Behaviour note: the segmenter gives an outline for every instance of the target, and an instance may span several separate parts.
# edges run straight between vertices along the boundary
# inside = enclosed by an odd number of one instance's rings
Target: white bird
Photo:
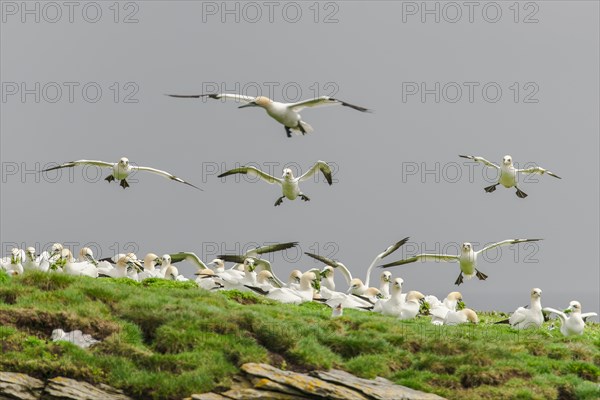
[[[302,274],[301,270],[295,269],[293,270],[292,270],[289,276],[287,285],[285,286],[287,287],[295,289],[299,289],[300,285],[300,281]]]
[[[49,271],[50,263],[49,261],[50,255],[48,252],[44,251],[40,256],[36,256],[34,247],[28,247],[25,252],[26,256],[26,260],[22,264],[25,271],[30,270],[37,270],[45,272]]]
[[[379,312],[384,315],[398,317],[401,315],[402,309],[404,305],[404,300],[402,297],[402,293],[403,279],[398,277],[394,279],[394,283],[392,285],[390,298],[386,300],[383,299],[376,303],[372,310],[375,312]]]
[[[182,275],[180,275],[178,269],[173,265],[169,264],[165,271],[164,278],[164,279],[177,281],[182,282],[188,281],[190,280]],[[164,260],[164,255],[163,258]]]
[[[269,268],[263,268],[270,271],[270,263],[265,260],[260,260],[249,257],[244,259],[243,258],[244,271],[243,275],[240,279],[234,275],[230,274],[217,273],[216,275],[222,279],[225,291],[234,289],[242,291],[249,291],[248,286],[256,287],[257,283],[257,274],[256,269],[258,265],[262,265],[264,267],[267,263]],[[233,261],[226,259],[228,257],[235,257],[233,256],[225,256],[223,255],[218,258],[227,261]],[[227,272],[232,272],[236,270],[228,270]],[[241,259],[236,258],[237,262]]]
[[[530,308],[520,307],[509,317],[508,322],[512,327],[518,330],[532,328],[539,328],[545,320],[542,313],[541,298],[542,290],[538,288],[534,288],[531,292],[530,297]]]
[[[127,180],[128,176],[133,172],[140,171],[148,171],[165,177],[178,182],[186,184],[199,190],[204,190],[165,171],[153,168],[134,165],[131,165],[128,158],[122,157],[118,162],[114,163],[92,160],[81,160],[69,162],[61,165],[43,170],[42,172],[45,172],[58,169],[74,167],[80,165],[92,165],[100,167],[112,168],[112,173],[104,179],[109,182],[116,180],[120,180],[120,186],[124,189],[130,186]]]
[[[594,312],[581,314],[581,304],[577,301],[571,301],[567,310],[570,314],[548,307],[542,309],[544,311],[556,314],[561,321],[561,326],[560,331],[565,336],[582,335],[585,327],[585,319],[591,317],[599,315]]]
[[[181,252],[169,254],[171,258],[171,263],[175,264],[179,262],[186,261],[190,262],[196,265],[200,269],[208,269],[207,265],[193,252]]]
[[[147,253],[143,261],[143,271],[138,273],[138,277],[140,281],[145,279],[159,277],[161,272],[155,268],[158,263],[159,265],[162,261],[156,254],[152,253]]]
[[[559,179],[563,179],[555,174],[539,166],[523,169],[518,169],[514,167],[512,158],[509,154],[503,157],[502,165],[500,166],[481,157],[469,155],[460,155],[460,157],[470,159],[477,162],[481,162],[488,167],[492,167],[500,172],[498,183],[484,188],[487,193],[493,193],[498,185],[502,185],[507,188],[515,187],[517,197],[522,198],[527,197],[527,194],[521,191],[517,186],[518,175],[519,173],[530,174],[539,174],[541,175],[546,174]]]
[[[213,99],[231,100],[245,104],[237,108],[256,107],[261,107],[275,120],[284,125],[287,137],[291,137],[292,130],[296,134],[304,134],[312,132],[313,128],[307,123],[303,121],[299,113],[303,109],[309,107],[316,107],[328,105],[342,105],[363,112],[370,112],[369,109],[351,104],[328,96],[323,96],[316,98],[293,103],[283,103],[274,101],[264,96],[254,97],[237,94],[223,94],[176,95],[167,95],[171,97],[182,98],[202,98],[207,97]]]
[[[9,275],[21,275],[25,272],[22,264],[23,256],[24,252],[20,249],[16,248],[11,248],[11,256],[3,258],[0,262],[0,268],[4,269]]]
[[[79,252],[78,257],[78,261],[81,262],[86,262],[90,263],[95,266],[99,265],[98,264],[98,260],[97,262],[94,257],[93,252],[89,247],[83,247]]]
[[[207,265],[213,265],[217,267],[214,270],[215,274],[219,277],[226,281],[238,281],[244,278],[245,274],[244,271],[240,271],[236,269],[232,269],[226,270],[225,267],[225,263],[223,259],[218,258],[213,260]],[[243,262],[241,265],[244,266]]]
[[[336,269],[339,269],[346,280],[347,283],[350,287],[355,286],[351,293],[360,295],[369,287],[370,273],[375,264],[380,260],[386,257],[394,252],[407,242],[408,242],[409,238],[408,236],[400,241],[390,246],[383,252],[377,255],[367,270],[365,282],[364,284],[360,279],[355,280],[347,267],[342,263],[336,260],[330,259],[326,257],[311,253],[305,252],[304,254]],[[389,291],[387,293],[389,296]]]
[[[98,278],[98,269],[93,264],[88,261],[80,261],[76,262],[70,250],[64,248],[61,252],[61,259],[65,261],[64,268],[64,272],[67,274],[77,276],[86,276],[94,278]],[[82,257],[86,257],[88,248],[82,248],[79,255]]]
[[[418,315],[420,310],[420,306],[423,301],[425,296],[420,292],[416,291],[409,291],[406,297],[406,300],[402,307],[400,314],[399,319],[403,320],[414,319]]]
[[[388,271],[385,271],[381,274],[380,279],[380,290],[384,298],[385,299],[389,299],[391,295],[390,294],[390,288],[391,278],[392,274]]]
[[[282,196],[278,198],[274,205],[278,206],[282,203],[284,198],[294,200],[298,197],[305,201],[311,200],[300,190],[299,183],[307,180],[320,171],[327,181],[329,185],[332,185],[332,172],[330,167],[325,161],[317,161],[309,170],[299,177],[294,177],[292,170],[288,168],[283,169],[282,179],[270,175],[252,166],[245,166],[227,171],[217,176],[220,178],[235,174],[247,174],[258,177],[269,184],[277,183],[281,186]]]
[[[128,278],[133,279],[128,276],[128,269],[141,269],[141,266],[138,260],[135,258],[133,253],[129,253],[129,254],[121,256],[117,261],[115,265],[110,264],[108,261],[100,261],[97,268],[99,277],[120,278]]]
[[[462,303],[462,293],[455,291],[450,293],[449,293],[443,301],[444,302],[439,302],[435,296],[426,296],[425,302],[429,300],[429,312],[431,316],[431,322],[437,325],[445,323],[447,316],[449,312],[456,312],[456,309],[459,304]]]
[[[245,285],[250,289],[265,296],[270,299],[278,301],[282,303],[300,304],[300,303],[312,301],[314,292],[314,289],[319,290],[319,279],[316,273],[311,271],[303,273],[300,282],[300,286],[298,290],[294,289],[282,287],[283,288],[274,288],[270,290],[264,290],[254,285]]]
[[[200,288],[207,290],[212,290],[225,288],[221,280],[215,273],[212,269],[206,268],[208,269],[201,269],[194,274],[197,275],[196,282]]]
[[[474,310],[467,308],[457,311],[449,311],[446,316],[442,324],[445,325],[455,325],[462,324],[470,322],[474,324],[478,324],[479,320],[477,315]]]
[[[376,288],[372,287],[370,288],[366,288],[362,295],[349,294],[338,292],[333,292],[332,296],[324,301],[329,307],[333,308],[342,303],[343,308],[362,310],[372,310],[377,301],[382,299],[381,292]]]
[[[539,241],[543,239],[511,239],[491,244],[478,251],[474,251],[471,243],[467,242],[463,243],[461,247],[461,255],[435,254],[422,253],[410,258],[382,265],[379,267],[385,268],[412,263],[418,261],[436,261],[459,262],[461,272],[455,282],[456,286],[463,283],[463,276],[470,280],[474,275],[480,280],[484,280],[488,277],[477,269],[477,257],[484,252],[491,249],[502,246],[528,242]]]

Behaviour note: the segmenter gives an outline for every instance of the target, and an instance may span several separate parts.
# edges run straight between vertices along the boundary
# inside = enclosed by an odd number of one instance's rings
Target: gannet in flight
[[[560,311],[549,307],[543,308],[544,311],[556,314],[561,321],[561,326],[560,331],[565,336],[578,335],[582,335],[585,327],[585,319],[590,317],[597,316],[597,313],[593,312],[581,314],[581,304],[577,301],[571,301],[569,306],[565,312]]]
[[[292,137],[291,132],[303,135],[313,131],[312,127],[301,119],[299,112],[306,107],[316,107],[328,105],[340,105],[352,108],[362,112],[370,112],[369,109],[351,104],[331,97],[325,96],[293,103],[282,103],[274,101],[264,96],[254,97],[237,94],[223,94],[176,95],[167,95],[171,97],[182,98],[204,98],[232,100],[246,104],[237,107],[239,108],[254,107],[261,107],[265,109],[268,115],[280,123],[284,125],[287,137]]]
[[[143,166],[131,165],[128,159],[123,157],[116,163],[110,163],[102,161],[90,160],[81,160],[69,162],[61,165],[43,170],[43,172],[64,168],[74,167],[78,165],[93,165],[101,167],[112,168],[112,174],[106,177],[105,180],[109,182],[116,180],[120,180],[120,186],[124,189],[130,186],[126,179],[134,171],[148,171],[165,177],[178,182],[186,184],[199,190],[204,190],[165,171]]]
[[[385,268],[412,263],[418,261],[436,261],[459,262],[461,271],[455,283],[457,285],[463,284],[463,276],[469,279],[475,276],[481,280],[485,280],[488,276],[476,269],[478,255],[488,250],[501,246],[527,242],[532,242],[541,240],[543,239],[509,239],[489,245],[478,251],[473,250],[471,243],[466,242],[462,244],[462,250],[460,255],[434,254],[429,254],[423,253],[410,258],[378,266],[381,268]]]
[[[298,197],[305,201],[311,200],[305,194],[300,191],[299,183],[307,180],[320,171],[331,186],[332,184],[332,172],[329,165],[325,162],[321,161],[317,161],[309,170],[299,177],[294,177],[291,169],[287,168],[283,170],[282,178],[277,178],[266,173],[254,167],[248,166],[233,169],[219,175],[220,178],[234,174],[248,174],[252,176],[257,176],[267,183],[272,184],[276,183],[280,185],[282,190],[282,196],[278,198],[274,205],[277,206],[281,204],[284,198],[294,200]]]
[[[525,169],[518,169],[513,166],[512,156],[508,155],[504,156],[501,167],[481,157],[468,155],[460,155],[460,157],[470,159],[477,162],[480,162],[489,167],[494,168],[500,172],[498,183],[484,188],[487,193],[495,192],[496,188],[500,184],[507,188],[515,187],[517,197],[522,198],[527,197],[527,194],[520,190],[517,186],[517,181],[518,173],[533,174],[538,174],[542,175],[545,173],[556,178],[563,179],[549,171],[543,168],[538,166]]]

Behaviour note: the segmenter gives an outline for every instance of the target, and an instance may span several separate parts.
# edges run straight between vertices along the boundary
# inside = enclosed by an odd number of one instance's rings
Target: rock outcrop
[[[191,399],[198,400],[218,400],[259,399],[282,400],[344,399],[367,400],[443,400],[443,398],[434,394],[422,392],[399,385],[383,378],[377,378],[373,380],[363,379],[341,370],[317,371],[306,374],[280,370],[268,364],[246,363],[241,368],[249,381],[238,381],[228,391],[220,393],[209,393],[192,395]]]
[[[36,400],[40,399],[47,400],[131,400],[131,398],[125,395],[120,391],[107,385],[101,384],[95,386],[85,382],[81,382],[67,378],[57,377],[44,382],[38,379],[30,377],[24,374],[7,372],[0,372],[0,400]]]
[[[219,393],[194,394],[188,399],[195,400],[311,400],[319,399],[354,400],[443,400],[443,398],[433,394],[417,391],[394,383],[386,379],[378,378],[371,380],[359,378],[347,372],[338,370],[322,371],[314,371],[307,374],[281,370],[267,364],[246,363],[240,367],[244,374],[234,377],[232,386],[226,391]],[[0,400],[130,400],[132,399],[113,387],[102,384],[95,385],[67,378],[57,377],[43,381],[21,373],[0,372]]]

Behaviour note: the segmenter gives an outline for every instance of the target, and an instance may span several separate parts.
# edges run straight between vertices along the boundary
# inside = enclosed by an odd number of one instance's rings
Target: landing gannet
[[[305,194],[300,191],[299,183],[307,180],[320,171],[326,179],[330,186],[332,183],[332,172],[329,165],[323,161],[317,161],[309,170],[299,177],[294,177],[291,169],[287,168],[283,170],[282,178],[277,178],[266,173],[254,167],[248,166],[233,169],[219,175],[219,178],[235,174],[249,174],[252,176],[257,176],[267,183],[271,184],[276,183],[280,185],[282,190],[282,196],[278,198],[274,205],[279,206],[285,197],[290,200],[294,200],[298,197],[305,201],[311,200]]]
[[[488,276],[477,270],[477,256],[486,251],[497,247],[502,246],[520,243],[538,241],[543,239],[509,239],[489,245],[478,251],[473,250],[471,243],[466,242],[462,244],[462,250],[460,255],[434,254],[429,254],[423,253],[410,258],[386,264],[380,266],[380,268],[385,268],[412,263],[418,261],[436,261],[459,262],[461,271],[455,283],[457,285],[463,284],[463,274],[468,280],[474,276],[481,280],[485,280]]]
[[[514,328],[518,330],[532,328],[539,328],[545,320],[542,313],[541,298],[542,290],[538,288],[531,289],[530,300],[530,308],[520,307],[509,317],[508,321],[500,321],[499,323],[507,322]]]
[[[293,103],[282,103],[274,101],[264,96],[254,97],[237,94],[223,94],[176,95],[167,95],[171,97],[182,98],[204,98],[232,100],[239,102],[246,103],[238,108],[255,107],[261,107],[265,109],[268,115],[280,123],[284,125],[287,137],[291,137],[291,131],[297,134],[305,134],[313,131],[312,127],[301,119],[299,112],[306,107],[315,107],[329,105],[342,105],[363,112],[370,112],[369,109],[351,104],[331,97],[325,96]]]
[[[477,162],[481,162],[488,167],[494,168],[500,172],[499,180],[496,184],[483,188],[487,193],[491,193],[495,191],[497,186],[500,184],[507,188],[515,187],[517,197],[522,198],[527,197],[527,194],[521,191],[517,186],[517,179],[518,173],[531,174],[538,174],[542,175],[545,173],[556,178],[563,179],[553,173],[543,168],[538,166],[525,169],[516,169],[513,165],[512,157],[509,155],[503,156],[503,161],[501,167],[481,157],[469,155],[460,155],[460,157],[470,159]]]
[[[548,307],[542,309],[544,311],[556,314],[561,321],[560,331],[565,336],[582,335],[585,327],[585,319],[590,317],[597,316],[597,313],[593,312],[581,314],[581,304],[577,301],[571,301],[567,310],[570,314]]]
[[[126,179],[134,171],[148,171],[165,177],[178,182],[186,184],[199,190],[204,190],[165,171],[147,167],[131,165],[128,159],[123,157],[116,163],[110,163],[102,161],[88,160],[81,160],[69,162],[61,165],[43,170],[42,172],[45,172],[58,169],[72,167],[79,165],[93,165],[101,167],[112,168],[113,173],[104,179],[109,182],[116,180],[120,180],[120,186],[124,189],[130,186]]]

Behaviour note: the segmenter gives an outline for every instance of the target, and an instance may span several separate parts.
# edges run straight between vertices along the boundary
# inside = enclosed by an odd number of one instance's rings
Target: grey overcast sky
[[[299,240],[301,250],[337,258],[362,279],[373,257],[395,241],[410,235],[411,243],[388,259],[392,261],[421,252],[457,251],[458,244],[468,240],[478,247],[513,237],[545,238],[534,246],[523,245],[488,254],[478,265],[489,277],[487,281],[468,280],[459,288],[470,308],[508,310],[527,303],[531,287],[542,287],[545,306],[563,307],[572,299],[581,300],[584,310],[599,311],[599,3],[592,1],[537,1],[515,5],[513,1],[461,3],[423,2],[362,1],[324,2],[213,2],[187,1],[77,2],[70,8],[61,3],[1,1],[1,241],[3,254],[13,245],[45,248],[55,242],[92,247],[98,256],[110,256],[117,251],[134,250],[139,254],[193,251],[209,262],[218,253],[236,253],[254,244]],[[286,138],[283,128],[259,109],[237,109],[236,103],[168,98],[165,93],[197,93],[215,89],[273,96],[278,101],[293,101],[328,94],[375,110],[369,115],[342,107],[303,110],[302,116],[316,131],[304,137]],[[302,185],[311,202],[285,201],[279,208],[272,205],[280,194],[276,187],[244,178],[217,179],[218,172],[249,162],[280,176],[284,164],[305,170],[319,159],[334,163],[336,183],[329,187],[322,179]],[[203,188],[204,192],[149,174],[137,174],[129,190],[102,181],[109,171],[80,167],[60,175],[31,173],[47,165],[79,159],[117,160],[124,155],[135,163],[167,170]],[[519,165],[535,163],[560,175],[561,181],[545,175],[521,182],[521,189],[530,195],[523,200],[504,187],[489,195],[482,188],[491,184],[494,173],[457,156],[474,153],[497,163],[509,153]],[[451,290],[460,269],[452,263],[418,263],[390,269],[394,276],[403,276],[406,288],[444,297]],[[272,257],[276,273],[285,279],[291,269],[320,266],[313,259],[290,252]],[[191,277],[195,268],[182,264],[181,272]],[[337,274],[337,284],[344,289],[343,277]],[[371,277],[377,283],[380,270]]]

